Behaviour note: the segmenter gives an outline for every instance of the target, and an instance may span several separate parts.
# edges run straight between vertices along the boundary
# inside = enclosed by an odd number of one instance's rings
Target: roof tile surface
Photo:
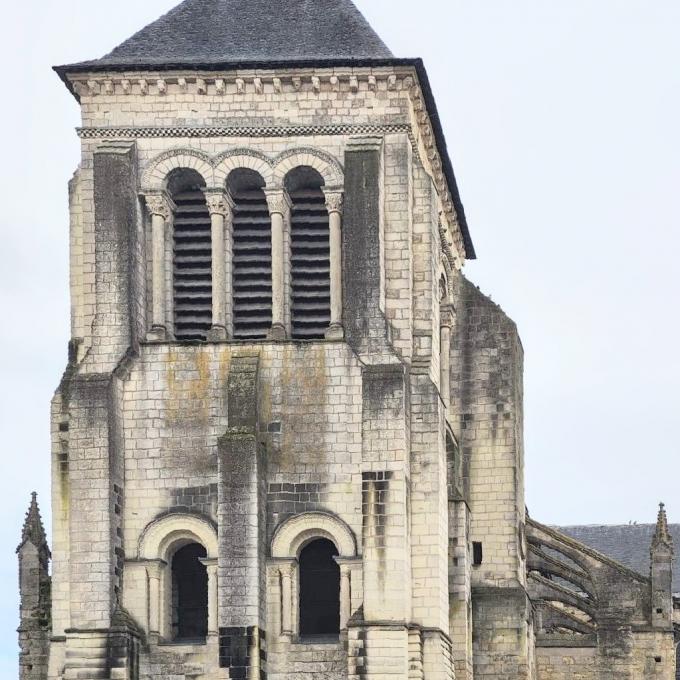
[[[185,0],[181,4],[135,34],[102,58],[88,63],[100,65],[121,65],[177,63],[188,64],[272,62],[325,59],[389,59],[393,55],[350,0]]]
[[[555,527],[560,531],[621,563],[644,576],[649,576],[650,570],[650,548],[656,528],[656,524],[632,524],[630,525],[596,525]],[[680,559],[675,559],[673,565],[673,593],[680,593]],[[680,548],[680,524],[670,524],[668,528],[673,540],[676,551]]]

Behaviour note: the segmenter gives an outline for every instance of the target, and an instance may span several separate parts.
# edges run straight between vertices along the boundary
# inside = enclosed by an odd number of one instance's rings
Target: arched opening
[[[189,543],[176,551],[173,556],[171,565],[172,579],[172,636],[174,640],[180,641],[205,639],[208,631],[208,577],[206,568],[199,559],[207,557],[205,547],[197,543]]]
[[[335,546],[329,539],[316,539],[303,548],[299,557],[300,591],[300,609],[299,616],[301,637],[320,636],[335,636],[339,634],[340,626],[340,568],[334,558],[339,554]]]
[[[173,222],[173,287],[174,333],[177,340],[196,341],[205,341],[212,322],[212,276],[211,221],[203,190],[205,182],[198,172],[187,169],[176,169],[168,177],[167,188],[176,206]]]
[[[227,181],[227,187],[234,203],[233,214],[233,257],[232,261],[233,307],[233,336],[238,339],[265,339],[272,324],[272,272],[271,249],[271,222],[264,190],[265,182],[258,172],[248,169],[238,169],[231,172]]]
[[[439,304],[445,304],[448,300],[448,284],[446,279],[443,273],[440,278],[439,285]]]
[[[292,331],[292,338],[302,340],[323,339],[330,322],[330,264],[329,219],[323,191],[324,179],[314,168],[301,166],[290,171],[285,178],[285,186],[292,203],[291,226]]]

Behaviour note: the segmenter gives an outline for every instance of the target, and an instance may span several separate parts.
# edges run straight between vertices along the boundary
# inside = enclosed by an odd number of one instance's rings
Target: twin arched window
[[[324,538],[318,538],[307,544],[301,551],[299,557],[299,632],[301,637],[327,637],[338,636],[340,629],[340,567],[335,559],[339,554],[334,542]],[[174,641],[183,642],[202,640],[206,638],[208,631],[208,572],[201,560],[206,557],[206,550],[200,543],[189,543],[176,550],[172,556],[170,565],[171,573],[171,636]]]
[[[172,301],[175,339],[182,341],[206,341],[216,318],[215,305],[222,304],[214,286],[221,285],[230,292],[225,295],[230,336],[237,340],[262,340],[267,338],[272,327],[273,279],[272,224],[263,178],[255,170],[239,169],[232,171],[227,179],[226,190],[230,209],[226,224],[223,253],[216,248],[214,226],[205,193],[205,180],[192,169],[176,169],[167,177],[166,189],[173,203],[172,274]],[[290,171],[283,181],[291,206],[289,218],[284,221],[283,254],[285,309],[291,337],[298,340],[323,339],[331,320],[329,213],[326,206],[322,176],[311,167],[302,166]],[[222,283],[215,280],[215,258],[225,259],[227,275]]]
[[[130,586],[124,590],[125,605],[145,626],[151,640],[190,642],[218,635],[218,543],[216,527],[211,521],[192,515],[178,513],[161,517],[147,526],[140,538],[137,559],[127,562]],[[325,512],[309,512],[289,518],[277,528],[272,540],[267,582],[277,590],[268,593],[272,626],[279,625],[281,634],[296,637],[335,636],[346,627],[352,611],[360,606],[361,558],[357,556],[356,541],[350,528],[339,518]],[[351,586],[356,577],[357,588]]]

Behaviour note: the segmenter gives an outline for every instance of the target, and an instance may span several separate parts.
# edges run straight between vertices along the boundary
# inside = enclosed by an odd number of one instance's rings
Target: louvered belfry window
[[[292,339],[304,340],[323,339],[330,322],[330,262],[329,239],[329,217],[322,188],[324,181],[317,171],[308,167],[300,167],[291,171],[286,178],[286,188],[292,203],[291,232]]]
[[[272,272],[271,249],[271,220],[264,191],[264,180],[257,172],[245,169],[232,171],[228,180],[228,187],[233,203],[233,249],[232,272],[233,302],[233,334],[235,339],[265,339],[271,327],[272,319]]]
[[[176,206],[173,221],[173,288],[174,334],[178,341],[205,341],[212,322],[212,286],[211,221],[203,192],[204,180],[193,170],[179,170],[169,178],[168,187]]]

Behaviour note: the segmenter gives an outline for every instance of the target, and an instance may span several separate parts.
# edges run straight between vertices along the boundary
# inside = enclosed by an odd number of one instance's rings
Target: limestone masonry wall
[[[527,517],[524,501],[522,346],[514,323],[460,273],[466,253],[428,107],[414,66],[207,72],[101,72],[68,76],[82,108],[81,163],[69,186],[72,328],[68,366],[52,403],[53,572],[48,577],[49,552],[33,505],[20,544],[22,680],[584,680],[672,679],[675,665],[670,574],[673,549],[663,508],[659,515],[650,576],[636,574]],[[312,341],[291,341],[291,214],[283,179],[300,165],[321,174],[327,212],[330,322],[324,336]],[[266,185],[260,207],[271,236],[272,324],[266,340],[234,341],[232,332],[232,205],[225,185],[232,169],[254,169]],[[176,170],[198,174],[192,193],[208,195],[198,223],[210,236],[211,326],[204,341],[176,341],[173,288],[173,231],[180,214],[166,188]],[[317,539],[331,541],[333,588],[322,614],[339,623],[333,634],[305,635],[303,551]],[[194,635],[179,635],[183,577],[172,560],[190,545],[199,612]]]

